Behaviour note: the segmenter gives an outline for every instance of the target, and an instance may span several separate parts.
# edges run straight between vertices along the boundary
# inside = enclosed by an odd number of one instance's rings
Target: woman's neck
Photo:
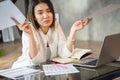
[[[50,28],[41,28],[41,29],[44,34],[48,34],[47,33],[49,29]]]

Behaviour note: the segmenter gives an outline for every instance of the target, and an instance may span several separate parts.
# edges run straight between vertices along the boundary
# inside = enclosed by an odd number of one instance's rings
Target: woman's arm
[[[31,59],[33,59],[36,55],[37,57],[38,51],[37,46],[34,38],[33,33],[29,38],[29,54]]]
[[[28,34],[28,38],[29,48],[29,54],[31,59],[35,57],[38,53],[37,45],[36,44],[33,33],[32,29],[28,21],[26,19],[23,23],[19,23],[15,18],[11,17],[11,18],[16,25],[17,25],[20,30]]]
[[[75,40],[75,36],[77,31],[82,29],[93,19],[91,18],[87,18],[89,19],[82,21],[84,20],[77,21],[73,24],[71,28],[70,33],[67,40],[67,47],[72,53],[72,48]]]

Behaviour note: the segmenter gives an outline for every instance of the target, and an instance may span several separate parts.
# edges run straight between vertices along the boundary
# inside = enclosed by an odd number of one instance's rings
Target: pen
[[[68,68],[64,65],[60,64],[54,64],[54,66],[58,68],[66,69]]]

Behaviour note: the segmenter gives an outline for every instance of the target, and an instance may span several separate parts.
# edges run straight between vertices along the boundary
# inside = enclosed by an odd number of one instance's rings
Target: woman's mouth
[[[50,23],[50,20],[44,20],[43,23]]]

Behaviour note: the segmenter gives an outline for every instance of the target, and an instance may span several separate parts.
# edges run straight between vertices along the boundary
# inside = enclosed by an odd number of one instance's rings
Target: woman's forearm
[[[33,34],[31,37],[30,35],[29,41],[29,45],[30,43],[29,48],[29,54],[31,58],[31,59],[35,57],[38,53],[38,50],[37,45],[35,41]]]
[[[70,31],[70,33],[67,39],[67,48],[70,49],[68,50],[72,52],[73,47],[75,39],[76,32],[74,31]]]

